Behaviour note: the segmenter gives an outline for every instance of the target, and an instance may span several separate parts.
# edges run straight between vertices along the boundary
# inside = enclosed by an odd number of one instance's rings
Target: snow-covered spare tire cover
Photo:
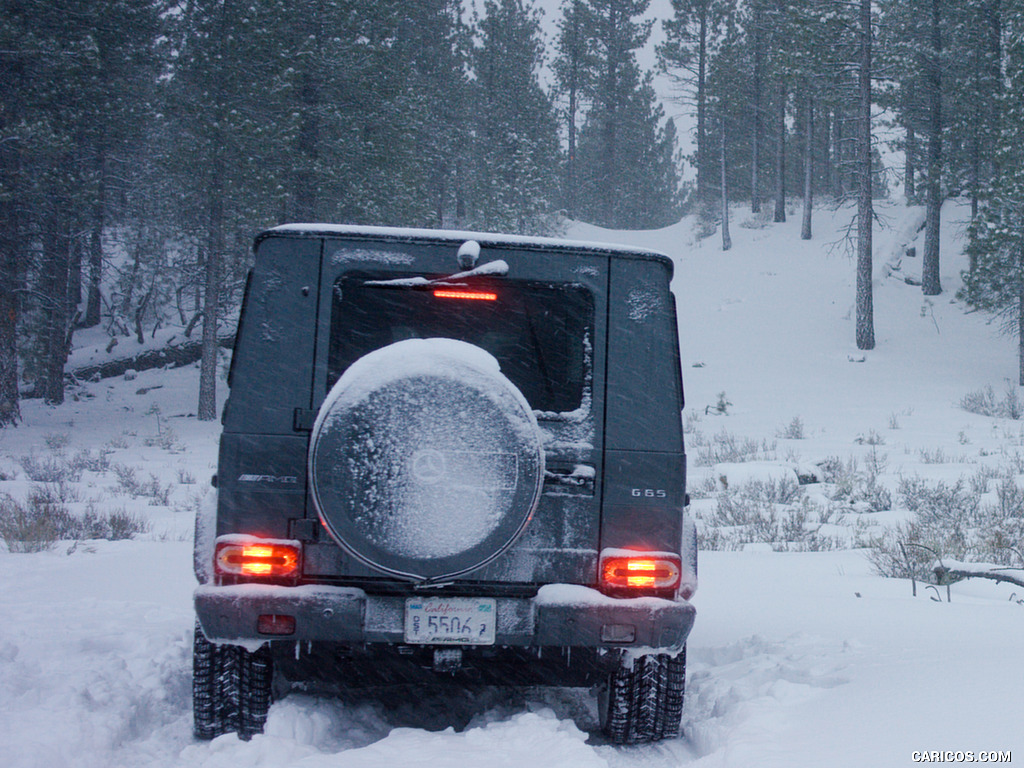
[[[544,456],[535,416],[521,392],[501,373],[497,360],[479,347],[460,341],[436,338],[401,341],[369,353],[348,368],[332,388],[320,410],[312,432],[309,467],[314,503],[321,520],[334,539],[355,557],[381,572],[418,581],[443,579],[470,571],[497,557],[518,538],[537,506],[544,473]]]

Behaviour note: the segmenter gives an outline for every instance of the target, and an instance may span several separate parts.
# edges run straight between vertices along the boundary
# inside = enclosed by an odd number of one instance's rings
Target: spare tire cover
[[[415,580],[439,580],[467,572],[495,558],[516,540],[535,510],[543,483],[544,457],[535,415],[522,394],[502,373],[495,358],[475,345],[450,339],[416,339],[398,342],[371,352],[351,365],[334,385],[320,409],[312,434],[309,465],[313,500],[322,522],[335,540],[358,559],[381,572]]]

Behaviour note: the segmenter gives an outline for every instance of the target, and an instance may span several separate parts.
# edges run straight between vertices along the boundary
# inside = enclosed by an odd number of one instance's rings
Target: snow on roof
[[[475,241],[484,246],[499,246],[527,248],[556,248],[560,250],[582,250],[635,257],[668,260],[667,256],[661,252],[605,242],[579,241],[548,237],[437,229],[344,225],[317,223],[294,223],[277,226],[258,236],[257,241],[274,234],[315,237],[320,236],[337,236],[353,238],[378,238],[394,240],[463,243],[467,241]]]

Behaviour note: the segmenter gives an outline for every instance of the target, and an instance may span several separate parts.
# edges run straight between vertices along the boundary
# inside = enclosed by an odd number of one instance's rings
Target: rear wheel
[[[685,683],[685,648],[678,655],[653,654],[633,659],[624,656],[617,667],[609,674],[607,682],[600,693],[599,702],[602,730],[612,742],[619,744],[633,744],[653,741],[677,736],[683,707]]]
[[[252,653],[238,646],[214,644],[208,641],[197,621],[195,632],[193,660],[193,695],[194,733],[197,738],[208,740],[228,732],[237,732],[241,739],[246,740],[263,731],[271,701],[271,687],[273,675],[273,664],[269,649],[266,645]]]

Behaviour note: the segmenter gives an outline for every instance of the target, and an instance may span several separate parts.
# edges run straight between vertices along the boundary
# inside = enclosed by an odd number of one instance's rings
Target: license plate
[[[493,598],[408,598],[405,607],[405,642],[419,644],[478,645],[493,645],[495,641],[496,603]]]

